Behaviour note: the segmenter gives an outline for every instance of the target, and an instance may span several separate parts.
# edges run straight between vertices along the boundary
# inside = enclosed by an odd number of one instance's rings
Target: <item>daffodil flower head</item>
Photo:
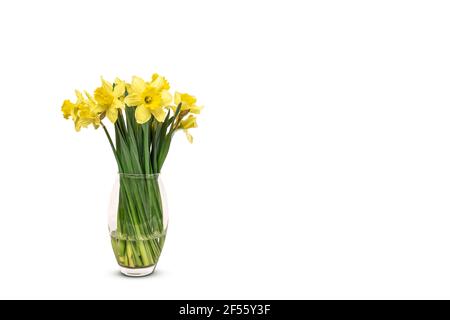
[[[63,115],[65,119],[69,119],[71,117],[73,118],[75,115],[75,104],[70,101],[71,100],[66,99],[64,101],[61,109],[63,113]]]
[[[191,114],[188,118],[182,121],[181,122],[180,127],[184,129],[197,128],[197,126],[196,117],[192,115]]]
[[[113,123],[117,122],[118,114],[118,110],[125,107],[124,99],[125,89],[125,83],[119,79],[116,79],[114,86],[110,83],[102,78],[102,86],[97,88],[94,93],[95,100],[97,103],[95,110],[95,112],[100,113],[105,113],[107,118]]]
[[[65,100],[63,103],[62,110],[63,114],[66,119],[72,118],[75,126],[75,130],[79,132],[82,127],[87,127],[92,124],[96,128],[98,128],[100,124],[100,118],[98,114],[94,111],[95,104],[91,96],[86,100],[80,91],[76,91],[77,100],[76,103],[73,103],[69,100]]]
[[[196,116],[191,115],[186,119],[181,121],[180,124],[180,128],[182,128],[186,136],[186,137],[190,143],[193,143],[193,138],[191,134],[189,133],[188,129],[195,128],[197,128]]]
[[[203,107],[199,106],[196,105],[197,99],[193,96],[186,93],[175,92],[175,94],[174,101],[177,106],[181,103],[182,104],[181,109],[181,111],[188,110],[192,113],[195,114],[199,114],[201,111]]]
[[[100,126],[100,118],[98,114],[95,110],[97,105],[90,95],[87,101],[80,91],[76,91],[77,101],[76,105],[77,113],[77,118],[75,122],[75,127],[76,131],[80,131],[81,127],[85,128],[92,124],[96,129]]]
[[[141,78],[134,76],[131,84],[130,91],[124,100],[127,106],[136,107],[135,116],[138,123],[142,124],[148,122],[153,115],[157,121],[162,122],[164,121],[166,115],[164,107],[170,104],[172,100],[170,93],[164,88],[168,88],[168,82],[161,76],[153,77],[151,82],[146,82]]]
[[[155,72],[152,76],[152,78],[151,82],[156,86],[162,90],[166,90],[166,91],[170,90],[170,85],[168,81],[163,77],[156,73]]]

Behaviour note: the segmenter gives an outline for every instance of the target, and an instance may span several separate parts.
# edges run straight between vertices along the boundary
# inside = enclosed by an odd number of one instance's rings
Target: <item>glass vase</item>
[[[131,174],[119,173],[113,188],[109,212],[109,231],[113,250],[121,271],[124,275],[136,277],[149,275],[154,271],[159,259],[164,245],[168,222],[167,208],[164,190],[159,174]]]

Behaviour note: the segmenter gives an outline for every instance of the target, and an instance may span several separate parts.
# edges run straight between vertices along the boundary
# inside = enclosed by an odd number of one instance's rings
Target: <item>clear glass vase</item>
[[[113,251],[123,274],[136,277],[149,275],[154,271],[164,245],[168,222],[167,208],[164,190],[159,174],[131,174],[119,173],[112,192],[109,214],[109,229]]]

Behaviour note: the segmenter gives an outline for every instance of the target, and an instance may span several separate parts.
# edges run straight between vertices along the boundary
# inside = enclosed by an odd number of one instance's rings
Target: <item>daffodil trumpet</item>
[[[169,82],[157,73],[147,80],[134,76],[130,83],[117,78],[112,83],[102,78],[101,85],[92,93],[76,91],[76,101],[64,100],[62,107],[63,117],[73,120],[76,132],[91,125],[96,129],[102,126],[116,161],[120,179],[119,198],[117,208],[117,228],[110,231],[113,250],[119,265],[126,268],[145,268],[153,266],[158,262],[165,239],[166,226],[163,217],[163,203],[158,181],[160,173],[169,151],[172,139],[177,131],[184,131],[189,142],[194,141],[189,130],[197,127],[197,116],[203,108],[198,105],[195,97],[185,93],[176,92],[171,95]],[[110,135],[105,119],[112,123],[114,130],[114,137]]]

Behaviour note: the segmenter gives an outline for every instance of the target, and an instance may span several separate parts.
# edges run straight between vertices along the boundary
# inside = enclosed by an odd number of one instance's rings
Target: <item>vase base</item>
[[[128,268],[120,266],[120,272],[124,275],[130,277],[142,277],[147,276],[153,273],[155,269],[156,265],[154,265],[149,267],[143,268]]]

